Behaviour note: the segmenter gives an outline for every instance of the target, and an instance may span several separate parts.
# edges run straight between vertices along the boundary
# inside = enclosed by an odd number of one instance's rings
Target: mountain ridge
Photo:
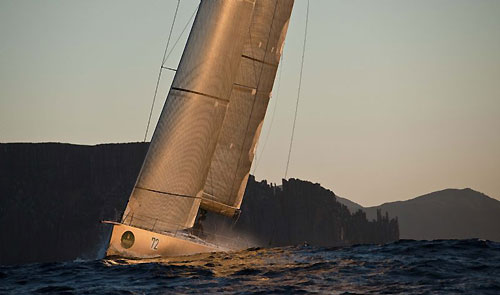
[[[400,228],[400,238],[405,239],[425,240],[440,239],[461,239],[476,238],[500,241],[500,201],[485,194],[470,188],[457,189],[452,187],[425,194],[408,200],[389,202],[376,206],[364,207],[351,201],[348,201],[363,208],[359,208],[367,213],[367,219],[375,219],[377,210],[381,210],[384,215],[386,211],[391,216],[398,217]],[[338,201],[352,209],[353,205],[348,206],[343,198]]]

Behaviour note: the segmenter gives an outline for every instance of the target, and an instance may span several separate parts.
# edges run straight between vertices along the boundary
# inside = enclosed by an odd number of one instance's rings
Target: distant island
[[[397,216],[399,222],[401,239],[427,240],[440,239],[463,239],[476,238],[500,242],[500,201],[469,188],[463,189],[447,189],[431,193],[408,200],[387,203],[377,206],[365,208],[346,199],[337,199],[342,203],[349,207],[351,211],[362,210],[366,212],[369,219],[376,218],[377,211],[388,212],[390,216]]]
[[[103,256],[110,229],[98,221],[106,219],[118,220],[125,206],[148,147],[147,143],[106,144],[91,146],[55,143],[5,143],[0,145],[0,264],[10,264],[81,259],[95,259]],[[276,246],[306,244],[318,246],[342,246],[363,243],[386,243],[402,238],[424,239],[455,238],[481,238],[499,241],[500,202],[472,190],[445,190],[408,201],[385,204],[377,207],[365,208],[346,199],[338,197],[331,191],[311,182],[294,179],[284,180],[280,185],[270,184],[265,181],[258,182],[250,176],[242,208],[242,214],[238,220],[224,219],[209,214],[204,222],[205,229],[235,236],[246,236],[251,246]]]

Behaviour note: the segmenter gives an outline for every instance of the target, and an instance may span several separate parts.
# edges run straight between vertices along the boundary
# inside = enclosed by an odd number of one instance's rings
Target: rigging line
[[[277,89],[275,101],[273,109],[271,116],[271,120],[268,131],[264,140],[262,148],[259,157],[256,157],[256,162],[253,171],[254,176],[260,162],[267,143],[272,129],[275,116],[275,114],[277,107],[280,90],[282,73],[283,65],[283,60],[284,52],[283,52],[280,58],[280,67],[279,72]]]
[[[170,28],[169,34],[168,37],[167,42],[163,56],[162,63],[162,67],[163,67],[166,61],[166,54],[168,49],[172,34],[178,11],[180,3],[180,0],[178,0],[176,7],[172,24]]]
[[[165,60],[169,60],[168,59],[172,53],[178,43],[186,30],[194,17],[199,8],[199,4],[195,10],[184,27],[176,40],[170,50],[165,59]],[[201,5],[201,2],[200,3]]]
[[[284,178],[287,179],[287,177],[289,165],[291,154],[294,136],[297,116],[299,102],[301,89],[304,62],[306,45],[307,35],[308,24],[309,10],[309,6],[310,2],[309,0],[307,1],[306,20],[305,25],[304,38],[302,54],[301,67],[299,76],[299,80],[295,110],[291,136],[289,147],[288,156]]]
[[[153,98],[148,119],[148,121],[145,133],[143,142],[146,142],[147,136],[149,129],[150,123],[155,102],[158,91],[160,81],[163,68],[166,61],[166,56],[169,45],[171,39],[172,33],[177,15],[180,3],[180,0],[178,0],[177,3],[172,23],[169,33],[167,41],[162,60],[162,63],[160,67],[156,84]]]

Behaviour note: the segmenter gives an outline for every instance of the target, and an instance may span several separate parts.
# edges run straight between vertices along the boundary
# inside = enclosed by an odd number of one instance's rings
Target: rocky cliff
[[[259,245],[272,246],[280,246],[301,244],[306,243],[317,246],[339,246],[364,243],[384,243],[397,240],[399,236],[398,221],[385,216],[372,221],[367,220],[365,212],[359,211],[351,214],[346,206],[338,202],[334,193],[318,184],[296,179],[282,180],[282,185],[269,184],[265,181],[257,182],[250,176],[242,208],[242,214],[236,223],[232,225],[233,231],[228,234],[236,237],[239,234],[244,234]],[[220,222],[211,226],[209,231],[231,223],[229,219],[224,219],[225,223]],[[206,222],[211,222],[210,215]]]

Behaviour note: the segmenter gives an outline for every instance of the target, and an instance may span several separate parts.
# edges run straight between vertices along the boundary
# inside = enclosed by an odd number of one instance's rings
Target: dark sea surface
[[[422,241],[402,240],[388,245],[363,245],[343,248],[291,247],[249,249],[230,253],[214,253],[165,259],[142,260],[106,259],[95,261],[80,261],[61,263],[45,263],[16,266],[0,266],[0,294],[162,294],[194,293],[261,294],[276,293],[382,294],[393,293],[416,294],[500,294],[500,243],[480,240],[448,240]]]

